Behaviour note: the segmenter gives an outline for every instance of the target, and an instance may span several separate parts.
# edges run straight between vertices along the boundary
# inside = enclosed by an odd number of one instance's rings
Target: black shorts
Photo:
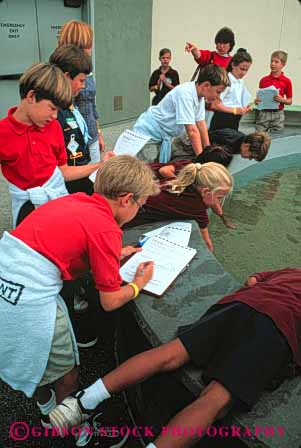
[[[203,369],[203,378],[205,383],[215,380],[223,385],[231,394],[236,404],[251,409],[259,399],[265,389],[269,388],[271,382],[283,372],[292,359],[292,352],[285,338],[269,317],[240,302],[234,302],[229,304],[216,305],[210,308],[201,319],[182,332],[180,327],[179,338],[188,352],[193,363]]]

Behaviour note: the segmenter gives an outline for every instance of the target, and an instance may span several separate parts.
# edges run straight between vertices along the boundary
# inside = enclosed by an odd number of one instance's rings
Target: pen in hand
[[[154,266],[154,262],[152,261],[146,261],[148,262],[143,262],[139,264],[136,270],[134,281],[136,282],[136,281],[140,283],[141,281],[143,282],[143,286],[142,287],[146,285],[153,275]]]

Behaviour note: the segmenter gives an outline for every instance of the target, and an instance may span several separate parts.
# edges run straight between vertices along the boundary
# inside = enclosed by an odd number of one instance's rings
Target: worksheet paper
[[[126,154],[134,156],[139,152],[150,139],[150,137],[143,135],[127,129],[120,135],[114,147],[114,153],[117,155],[121,155]],[[95,170],[88,178],[94,183],[96,178],[97,172],[99,170]]]
[[[192,224],[187,222],[173,222],[173,223],[160,227],[156,229],[143,234],[149,238],[151,237],[159,236],[167,240],[177,243],[182,246],[187,247],[189,243],[192,228]]]
[[[261,101],[262,102],[258,103],[257,108],[258,110],[267,109],[273,109],[277,110],[279,107],[279,103],[274,100],[274,96],[279,94],[279,90],[274,87],[275,86],[271,86],[266,88],[262,88],[257,91],[257,96]]]
[[[114,150],[115,154],[118,155],[128,154],[134,156],[139,152],[150,139],[150,137],[135,132],[128,129],[126,129],[119,137],[115,145]]]
[[[133,281],[137,267],[141,262],[154,261],[154,274],[152,278],[143,289],[144,291],[149,292],[158,296],[162,295],[184,269],[195,255],[197,251],[195,249],[181,246],[173,242],[164,239],[160,237],[152,237],[145,242],[142,252],[137,253],[126,262],[120,269],[120,275],[125,282],[129,282]]]

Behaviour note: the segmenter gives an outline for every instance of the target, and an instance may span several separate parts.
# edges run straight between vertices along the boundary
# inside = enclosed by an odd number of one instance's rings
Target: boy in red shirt
[[[21,101],[18,106],[9,109],[8,116],[0,121],[0,163],[3,176],[9,181],[9,189],[12,199],[13,226],[15,226],[36,207],[50,200],[68,194],[64,181],[69,181],[86,177],[99,167],[100,163],[83,166],[68,166],[63,134],[60,124],[56,120],[59,108],[65,109],[71,104],[72,100],[71,86],[61,70],[53,64],[45,63],[38,63],[30,67],[21,77],[19,86]]]
[[[248,278],[244,287],[225,297],[207,311],[198,321],[184,329],[177,338],[158,347],[134,356],[78,394],[76,398],[68,397],[50,413],[50,421],[57,427],[72,426],[80,424],[82,412],[93,409],[112,394],[159,373],[172,371],[187,363],[191,362],[202,369],[204,382],[206,386],[199,397],[175,416],[166,426],[181,428],[207,428],[216,419],[234,407],[244,410],[251,409],[259,399],[266,388],[276,388],[288,373],[288,365],[293,361],[301,367],[301,268],[287,268],[275,271],[256,273]],[[176,439],[172,433],[159,435],[153,443],[148,444],[146,448],[168,448],[172,446],[179,448],[186,448],[194,444],[199,436],[195,432],[186,431]]]
[[[256,122],[255,127],[257,131],[278,131],[283,129],[285,120],[284,105],[291,105],[293,93],[292,90],[292,83],[290,79],[283,74],[283,68],[286,64],[287,60],[287,53],[283,51],[276,51],[272,53],[270,65],[271,73],[260,80],[259,88],[264,88],[272,86],[276,87],[280,93],[274,96],[274,100],[279,103],[278,110],[272,109],[264,109],[256,111]],[[257,97],[255,103],[259,105],[260,101]]]

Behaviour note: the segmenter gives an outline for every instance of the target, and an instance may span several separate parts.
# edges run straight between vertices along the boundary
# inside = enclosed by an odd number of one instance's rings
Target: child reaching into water
[[[207,209],[211,208],[224,222],[223,212],[221,202],[232,190],[233,186],[233,178],[224,166],[213,162],[204,164],[196,163],[190,163],[183,167],[183,163],[179,162],[174,165],[175,167],[173,171],[169,171],[172,165],[167,165],[158,163],[148,164],[160,179],[161,188],[161,192],[154,200],[150,197],[136,218],[125,227],[132,227],[151,222],[172,219],[192,219],[197,221],[203,238],[209,250],[213,252],[213,246],[208,229],[209,220]],[[169,178],[175,175],[174,179]]]
[[[243,158],[251,160],[253,159],[259,162],[265,159],[268,153],[271,143],[271,139],[266,132],[254,132],[247,135],[237,130],[229,128],[225,128],[221,129],[217,129],[209,132],[209,136],[211,145],[206,147],[202,153],[196,158],[192,146],[182,141],[180,137],[174,139],[172,145],[172,150],[171,159],[173,162],[177,160],[193,160],[200,163],[216,162],[228,167],[235,154],[239,154]]]
[[[250,101],[251,96],[244,84],[243,78],[247,73],[252,63],[252,56],[244,49],[240,48],[233,57],[227,68],[229,79],[232,84],[222,92],[220,96],[220,101],[218,100],[211,104],[211,108],[215,111],[210,124],[210,131],[218,129],[230,128],[233,129],[238,130],[240,120],[243,115],[251,111],[251,109],[248,105]]]

